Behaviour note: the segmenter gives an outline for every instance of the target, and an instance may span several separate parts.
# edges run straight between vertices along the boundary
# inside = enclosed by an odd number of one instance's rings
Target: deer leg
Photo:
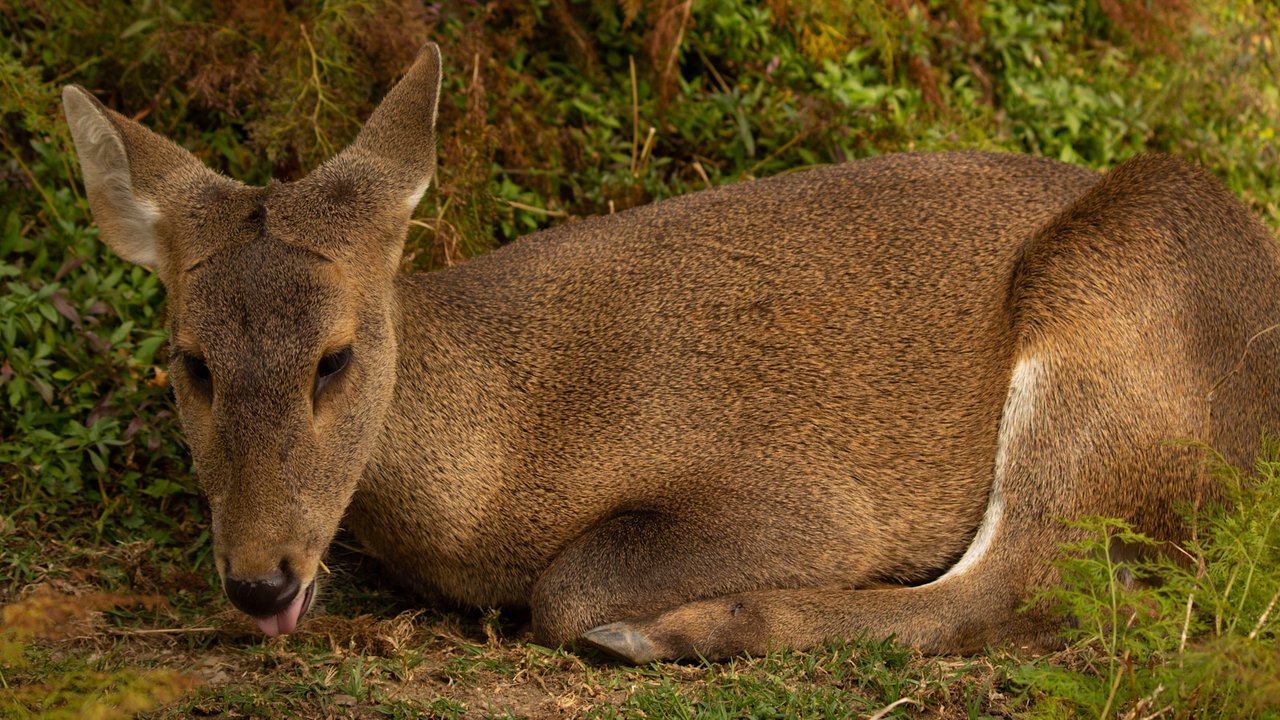
[[[1061,520],[1097,514],[1124,518],[1155,534],[1177,523],[1174,498],[1189,499],[1205,491],[1195,449],[1167,441],[1195,436],[1197,413],[1192,393],[1181,393],[1146,376],[1133,383],[1130,374],[1160,372],[1152,363],[1132,363],[1121,353],[1111,366],[1071,361],[1047,352],[1025,355],[1013,373],[999,429],[993,479],[985,519],[964,556],[941,578],[920,587],[857,590],[843,584],[740,592],[683,604],[645,617],[595,627],[582,634],[585,641],[634,662],[699,655],[714,658],[784,647],[805,649],[829,638],[862,635],[892,637],[932,653],[969,653],[990,645],[1045,647],[1055,645],[1056,621],[1040,608],[1020,611],[1033,589],[1056,579],[1053,564],[1062,543],[1078,538],[1080,531]],[[1152,387],[1159,397],[1134,389]]]
[[[822,545],[780,541],[780,536],[795,528],[766,528],[775,519],[765,518],[758,523],[743,520],[742,514],[717,511],[713,504],[685,503],[668,511],[632,512],[616,516],[593,527],[563,549],[534,585],[530,603],[534,636],[541,642],[559,646],[579,639],[585,631],[602,624],[651,616],[693,600],[764,588],[812,585],[834,572],[812,556],[829,554]]]
[[[928,653],[964,654],[974,652],[989,644],[1048,649],[1058,644],[1055,621],[1038,611],[1018,612],[1024,598],[1025,578],[1003,574],[998,563],[992,563],[963,578],[948,578],[925,586],[867,590],[837,586],[768,590],[732,594],[684,604],[639,620],[616,622],[590,629],[581,636],[585,642],[635,663],[702,656],[714,660],[744,653],[757,655],[778,648],[804,649],[833,638],[866,635],[879,638],[890,637]]]

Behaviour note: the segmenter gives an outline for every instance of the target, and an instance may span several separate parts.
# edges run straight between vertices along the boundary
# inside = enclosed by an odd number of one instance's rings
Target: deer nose
[[[229,574],[225,577],[224,586],[226,594],[232,603],[243,612],[254,617],[268,617],[278,614],[287,608],[300,590],[300,581],[285,562],[281,564],[280,569],[268,575],[250,579],[238,579]]]

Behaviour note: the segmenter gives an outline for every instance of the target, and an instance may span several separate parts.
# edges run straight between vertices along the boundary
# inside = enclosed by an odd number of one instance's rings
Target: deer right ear
[[[157,240],[156,227],[170,198],[180,197],[198,181],[222,180],[186,150],[135,122],[107,108],[81,87],[70,84],[62,90],[63,107],[82,169],[88,198],[103,241],[124,260],[156,268],[164,255]]]
[[[381,180],[390,183],[386,189],[399,194],[401,203],[407,213],[412,211],[433,179],[436,159],[436,123],[441,82],[441,52],[434,42],[423,46],[413,64],[402,79],[395,85],[370,117],[352,144],[336,158],[341,163],[346,155],[367,163],[368,167],[377,169]]]

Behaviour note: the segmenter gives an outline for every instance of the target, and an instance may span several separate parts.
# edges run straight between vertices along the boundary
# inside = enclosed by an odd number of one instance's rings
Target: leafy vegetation
[[[1066,652],[1028,661],[997,654],[971,660],[925,659],[889,644],[861,641],[723,664],[623,668],[510,640],[511,621],[411,610],[355,554],[340,548],[325,598],[331,612],[286,641],[261,641],[218,600],[204,515],[166,390],[162,289],[152,273],[119,262],[97,241],[58,104],[60,85],[73,81],[187,146],[213,167],[250,182],[297,178],[345,142],[426,38],[442,43],[446,67],[438,184],[419,207],[406,249],[406,268],[447,266],[541,227],[715,185],[891,151],[978,148],[1032,152],[1103,169],[1142,151],[1169,151],[1207,166],[1273,225],[1280,223],[1276,7],[1242,0],[767,0],[541,0],[425,4],[403,0],[44,2],[0,4],[0,183],[0,603],[8,603],[0,631],[0,715],[127,715],[183,696],[160,714],[387,716],[579,715],[618,716],[917,714],[1077,716],[1254,717],[1277,714],[1277,463],[1264,458],[1255,476],[1237,476],[1234,508],[1200,518],[1184,562],[1132,569],[1163,579],[1134,585],[1118,581],[1103,538],[1141,542],[1124,527],[1098,519],[1095,544],[1078,547],[1062,567],[1070,582],[1051,598],[1079,621]],[[19,620],[66,605],[51,598],[77,598],[60,626]]]
[[[1280,457],[1273,445],[1258,461],[1257,482],[1227,467],[1222,470],[1230,495],[1228,505],[1198,516],[1202,524],[1183,550],[1185,556],[1121,565],[1115,559],[1116,546],[1152,546],[1157,543],[1118,521],[1096,518],[1084,522],[1091,538],[1067,548],[1067,557],[1060,563],[1064,584],[1046,592],[1060,612],[1077,621],[1065,633],[1071,644],[1068,663],[1036,661],[1016,669],[1013,682],[1029,689],[1035,716],[1109,716],[1127,708],[1142,716],[1162,711],[1176,717],[1246,717],[1280,709],[1280,657],[1275,650],[1280,631]]]

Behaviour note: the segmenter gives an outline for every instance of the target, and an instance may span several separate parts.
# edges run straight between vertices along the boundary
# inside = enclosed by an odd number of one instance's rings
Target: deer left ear
[[[169,249],[157,239],[157,226],[166,212],[180,212],[181,200],[195,188],[214,184],[233,187],[236,183],[210,170],[186,150],[141,125],[107,108],[83,88],[70,84],[64,88],[62,95],[64,110],[80,163],[91,208],[103,241],[119,256],[128,261],[159,269],[166,261]]]
[[[89,200],[103,240],[122,258],[131,262],[154,267],[157,263],[157,245],[155,235],[155,225],[159,217],[159,210],[155,202],[136,191],[123,134],[108,110],[83,88],[69,84],[62,93],[65,114],[79,158]]]

